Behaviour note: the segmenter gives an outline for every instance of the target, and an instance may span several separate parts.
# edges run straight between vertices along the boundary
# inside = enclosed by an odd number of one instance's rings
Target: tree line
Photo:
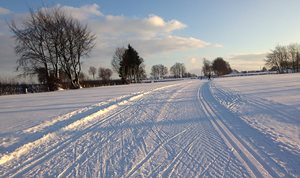
[[[106,82],[109,81],[113,73],[113,71],[111,69],[107,68],[99,67],[98,70],[98,78],[99,78]],[[95,80],[95,76],[97,72],[97,68],[93,66],[90,66],[89,71],[88,69],[89,74],[93,76],[93,80]]]
[[[17,70],[22,72],[23,75],[33,75],[37,76],[38,80],[41,84],[45,84],[50,91],[56,90],[60,87],[65,87],[68,82],[70,88],[76,89],[81,87],[79,81],[88,78],[82,71],[82,59],[89,56],[90,52],[94,48],[96,36],[89,31],[87,25],[83,25],[76,19],[65,13],[63,9],[58,6],[53,8],[43,8],[36,11],[30,9],[30,13],[29,18],[25,19],[19,27],[12,20],[9,26],[14,35],[16,43],[15,48],[15,53],[19,56]],[[126,47],[121,47],[116,49],[111,62],[112,70],[108,68],[97,68],[92,65],[88,71],[95,81],[95,77],[102,79],[102,81],[109,81],[114,71],[118,74],[123,84],[127,84],[133,82],[137,83],[146,78],[146,74],[144,60],[134,48],[130,44]],[[184,63],[176,63],[168,69],[165,65],[159,64],[152,66],[151,71],[152,78],[157,79],[165,78],[169,73],[176,78],[197,76],[187,72]]]
[[[167,76],[168,73],[169,75],[169,71],[167,67],[161,64],[153,65],[151,69],[151,73],[150,74],[153,79],[161,79],[169,77],[174,78],[180,78],[193,77],[197,77],[197,75],[195,74],[190,73],[186,71],[186,68],[184,64],[182,63],[175,63],[174,65],[170,67],[170,76]]]
[[[18,66],[17,70],[22,72],[25,75],[36,75],[40,83],[45,84],[50,91],[56,90],[69,82],[69,88],[77,89],[81,87],[79,81],[87,78],[82,71],[82,59],[89,56],[90,52],[94,48],[96,36],[89,31],[87,25],[83,25],[76,19],[67,14],[58,6],[53,8],[44,8],[36,11],[30,10],[30,15],[19,27],[12,20],[9,26],[14,35],[16,44],[15,51],[19,58],[17,61]],[[104,83],[110,80],[113,72],[118,74],[123,84],[136,83],[146,78],[146,74],[144,60],[132,46],[128,44],[127,48],[123,47],[116,48],[111,61],[112,70],[108,68],[98,67],[91,66],[88,71],[95,81],[95,76],[101,79]],[[289,71],[287,70],[299,71],[300,65],[300,44],[291,44],[287,46],[276,46],[267,56],[265,60],[267,66],[273,70],[277,70],[281,73]],[[162,64],[152,65],[150,76],[154,79],[166,78],[169,73],[175,78],[190,77],[197,76],[186,71],[186,66],[182,63],[176,63],[169,69]],[[228,74],[232,72],[230,65],[223,58],[219,57],[211,61],[204,59],[203,64],[202,71],[205,76],[215,75],[219,76]]]
[[[269,70],[277,71],[280,73],[288,73],[289,71],[298,72],[299,72],[300,66],[300,44],[294,43],[295,44],[290,44],[286,46],[278,45],[269,53],[267,55],[265,59],[265,65],[271,69]]]

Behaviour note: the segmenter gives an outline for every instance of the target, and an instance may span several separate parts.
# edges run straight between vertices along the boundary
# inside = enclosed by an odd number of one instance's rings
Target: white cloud
[[[183,29],[187,26],[183,23],[174,19],[168,21],[159,16],[155,15],[150,15],[144,18],[131,18],[123,16],[117,16],[107,15],[102,17],[104,18],[91,20],[89,23],[90,27],[97,36],[97,47],[102,48],[114,48],[118,46],[126,45],[129,43],[133,45],[139,51],[143,53],[143,55],[155,55],[158,53],[180,50],[200,48],[211,46],[211,44],[196,38],[190,37],[185,37],[173,35],[174,31]]]
[[[165,26],[165,21],[160,17],[155,15],[151,15],[148,19],[145,20],[152,25],[160,27]]]
[[[190,59],[190,63],[193,65],[197,64],[197,59],[194,57]]]
[[[60,7],[65,10],[69,13],[71,14],[71,16],[80,20],[86,20],[94,16],[101,16],[103,15],[99,9],[100,8],[99,5],[95,4],[85,5],[80,7],[64,6],[63,6],[59,4],[58,3],[57,7]]]
[[[232,54],[228,57],[230,58],[235,59],[241,58],[239,57],[247,58],[251,58],[260,56],[264,56],[268,53],[264,52],[257,52],[253,53],[238,53]]]
[[[174,19],[166,22],[162,17],[155,15],[149,15],[148,17],[144,19],[145,22],[149,24],[149,26],[156,27],[161,30],[164,30],[166,32],[173,32],[171,31],[182,29],[186,27],[186,25],[179,21]]]
[[[65,6],[59,4],[55,6],[65,10],[72,15],[72,17],[79,19],[83,23],[88,24],[89,29],[97,36],[96,45],[89,59],[84,60],[84,69],[88,68],[90,65],[97,66],[101,65],[106,67],[110,67],[110,62],[114,51],[116,47],[126,46],[130,43],[139,53],[141,57],[148,61],[151,60],[151,57],[156,57],[161,54],[168,54],[168,52],[181,52],[185,50],[205,48],[206,47],[219,47],[222,45],[216,44],[212,44],[197,38],[180,36],[174,34],[175,31],[181,30],[187,27],[187,25],[175,19],[168,20],[157,15],[151,14],[148,16],[142,18],[103,14],[100,10],[100,6],[96,4],[90,4],[79,7]]]
[[[145,18],[131,18],[123,16],[117,16],[107,15],[100,19],[90,21],[91,29],[95,29],[96,33],[103,36],[110,37],[126,39],[130,38],[131,39],[150,39],[154,37],[163,36],[167,36],[173,32],[173,31],[182,29],[186,27],[186,25],[176,20],[165,21],[163,18],[155,15],[150,15]]]
[[[223,45],[221,44],[214,44],[211,46],[218,48],[223,48]]]
[[[187,27],[187,25],[175,19],[166,20],[157,15],[151,14],[149,16],[142,18],[132,18],[124,16],[107,15],[102,13],[99,9],[99,5],[95,4],[87,5],[79,7],[65,6],[59,4],[57,7],[60,7],[68,12],[74,17],[88,24],[92,32],[97,35],[96,47],[98,51],[102,51],[101,55],[110,53],[110,57],[115,47],[127,45],[129,43],[131,44],[145,55],[154,55],[158,53],[171,51],[209,47],[218,47],[199,39],[191,37],[185,37],[173,35],[173,32],[177,30],[181,30]],[[91,18],[97,16],[100,18]]]
[[[183,61],[186,67],[188,72],[198,75],[201,75],[203,60],[203,58],[198,56],[194,57],[188,57]]]
[[[264,58],[266,57],[267,53],[251,53],[249,54],[245,53],[242,53],[238,54],[234,54],[229,56],[228,61],[233,69],[242,70],[258,70],[262,68],[265,64]]]
[[[0,15],[6,15],[11,13],[12,12],[8,9],[1,7],[0,8]]]
[[[153,54],[154,55],[158,53],[176,51],[189,50],[187,49],[203,48],[209,45],[210,44],[206,42],[201,40],[190,37],[184,37],[176,36],[168,35],[170,36],[166,36],[159,38],[154,38],[145,40],[141,40],[133,41],[132,44],[137,46],[137,48],[141,48],[139,50],[143,52],[145,55],[149,55]]]

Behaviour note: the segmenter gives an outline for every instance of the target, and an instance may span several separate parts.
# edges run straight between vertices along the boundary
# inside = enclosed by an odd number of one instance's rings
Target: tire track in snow
[[[16,175],[20,175],[25,172],[37,165],[41,162],[49,158],[65,148],[66,147],[72,142],[79,138],[83,135],[96,129],[100,125],[108,121],[112,118],[130,107],[130,105],[126,106],[127,102],[134,102],[139,99],[144,97],[142,96],[149,94],[154,91],[154,92],[178,85],[179,84],[174,84],[176,85],[171,85],[154,89],[154,90],[137,95],[134,96],[125,101],[120,102],[119,104],[125,105],[125,107],[122,109],[102,119],[97,123],[87,127],[80,131],[80,134],[74,135],[69,138],[65,139],[65,138],[53,145],[45,151],[37,155],[36,155],[32,158],[28,159],[17,166],[15,166],[8,171],[3,173],[3,177],[11,174]],[[44,142],[49,142],[48,138],[40,143],[39,141],[42,139],[39,139],[34,142],[28,144],[33,144],[31,145],[35,147],[29,147],[29,151],[26,144],[22,147],[11,153],[12,158],[15,158],[15,155],[19,155],[16,157],[18,158],[34,149],[35,148],[40,147]],[[60,130],[47,134],[48,135],[52,135],[52,134],[57,132],[61,135],[64,135],[64,132],[69,131],[69,127],[71,125],[75,123],[75,125],[70,128],[71,129],[78,127],[78,123],[77,125],[76,122],[80,122],[82,119],[74,122],[68,125],[63,128],[64,130]],[[1,157],[2,161],[2,165],[8,161],[12,161],[11,160],[4,157]],[[18,152],[25,148],[24,147],[27,149],[26,152]],[[90,118],[90,115],[86,116]],[[12,166],[13,166],[12,164],[8,164]],[[98,115],[94,116],[95,117]]]
[[[252,151],[247,149],[247,145],[243,144],[239,139],[238,137],[233,134],[221,120],[222,120],[222,116],[218,112],[214,106],[214,103],[209,103],[213,101],[208,101],[207,97],[209,97],[206,95],[211,95],[208,82],[206,82],[198,91],[198,100],[200,104],[204,110],[205,113],[216,130],[224,140],[228,147],[232,149],[233,153],[245,167],[252,177],[271,177],[275,176],[275,177],[279,176],[269,168],[264,168],[263,163],[259,162],[255,155],[251,154]]]

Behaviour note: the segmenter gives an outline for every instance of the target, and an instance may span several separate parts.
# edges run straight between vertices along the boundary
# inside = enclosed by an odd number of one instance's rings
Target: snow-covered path
[[[18,143],[14,144],[15,148],[10,147],[2,148],[5,152],[0,156],[0,177],[17,177],[21,176],[28,177],[138,177],[255,177],[278,177],[287,176],[295,177],[299,176],[300,155],[297,149],[297,139],[291,141],[290,146],[284,142],[275,142],[270,136],[259,129],[251,126],[239,113],[233,112],[229,106],[231,101],[238,101],[232,97],[239,97],[226,90],[218,90],[212,82],[192,80],[155,87],[143,92],[122,96],[104,103],[91,105],[40,124],[22,131],[26,136]]]

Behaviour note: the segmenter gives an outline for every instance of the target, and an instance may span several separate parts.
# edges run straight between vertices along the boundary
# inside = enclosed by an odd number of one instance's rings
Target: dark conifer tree
[[[138,52],[130,45],[128,45],[128,49],[126,49],[120,62],[119,76],[120,76],[123,82],[123,83],[138,82],[139,82],[140,78],[139,71],[140,73],[140,65],[143,63],[143,59],[139,57]]]

